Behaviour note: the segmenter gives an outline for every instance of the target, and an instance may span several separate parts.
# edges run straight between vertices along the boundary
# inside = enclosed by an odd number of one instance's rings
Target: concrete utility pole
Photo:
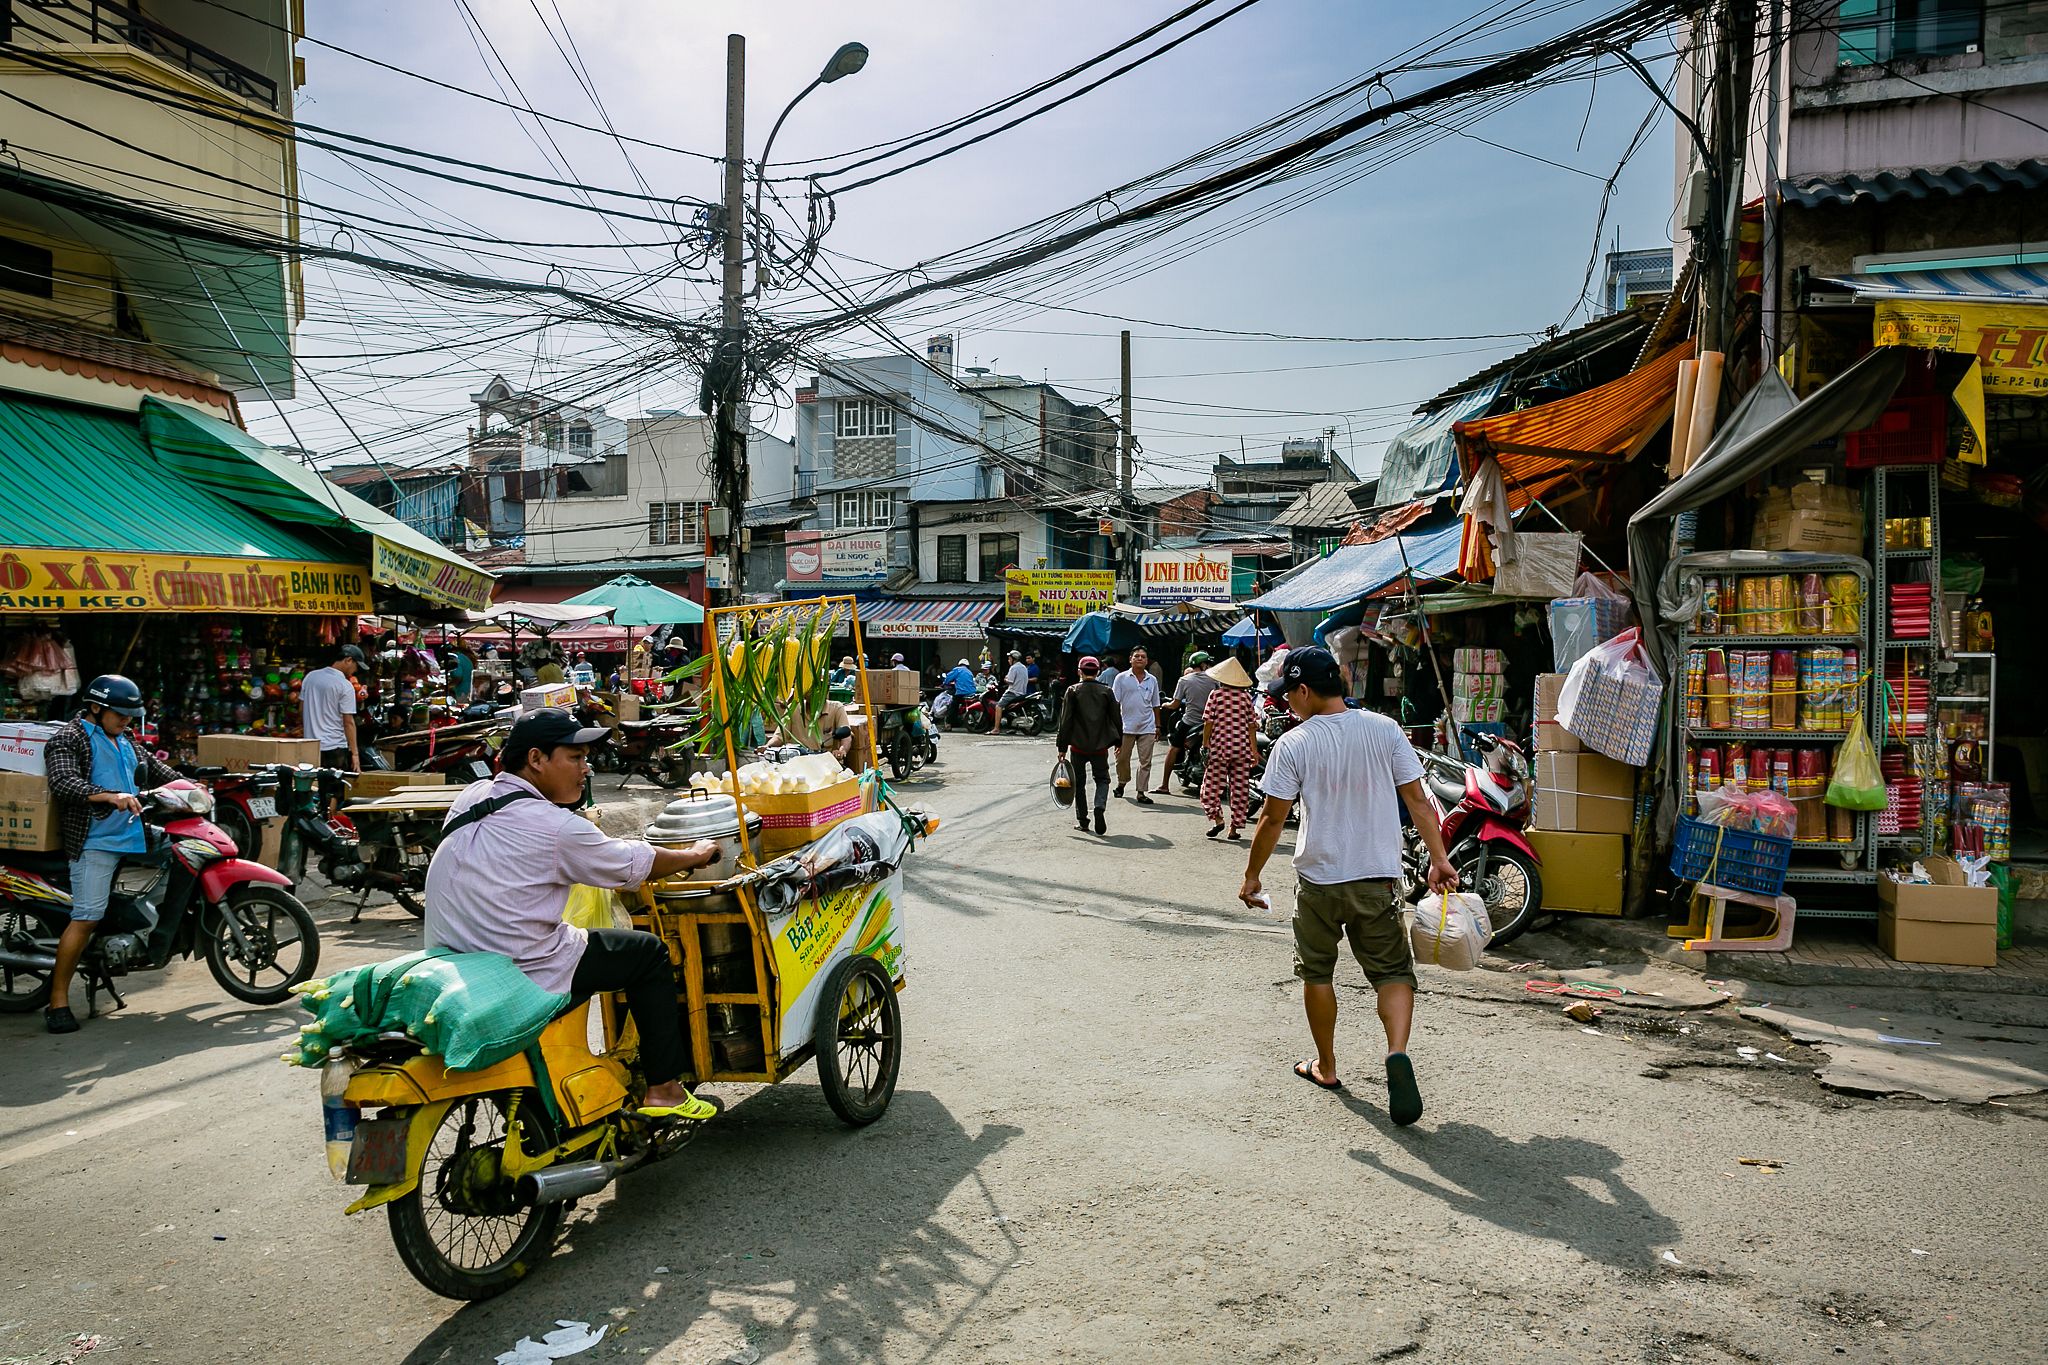
[[[1721,10],[1716,56],[1717,89],[1720,96],[1712,129],[1713,164],[1706,169],[1717,192],[1711,199],[1709,233],[1715,269],[1702,283],[1703,316],[1700,327],[1700,352],[1728,352],[1734,341],[1734,317],[1739,257],[1739,229],[1749,122],[1750,89],[1753,76],[1757,21],[1757,0],[1725,0]]]
[[[729,34],[723,194],[722,323],[714,397],[714,492],[727,514],[726,554],[729,564],[729,588],[716,597],[720,603],[737,602],[743,590],[744,560],[743,515],[747,497],[746,426],[744,411],[746,387],[746,348],[743,271],[747,221],[744,148],[745,36]]]
[[[1121,447],[1120,486],[1126,500],[1131,496],[1134,480],[1134,454],[1135,444],[1133,424],[1131,333],[1125,329],[1121,334]]]

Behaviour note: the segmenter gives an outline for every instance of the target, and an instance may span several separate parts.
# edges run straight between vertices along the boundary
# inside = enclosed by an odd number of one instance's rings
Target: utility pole
[[[1122,492],[1127,502],[1132,493],[1134,480],[1134,459],[1135,443],[1133,423],[1131,332],[1125,329],[1121,334],[1121,449],[1120,482]]]
[[[1749,120],[1750,89],[1753,76],[1757,20],[1756,0],[1725,0],[1721,6],[1715,68],[1718,98],[1712,131],[1713,164],[1705,168],[1714,191],[1710,197],[1708,234],[1713,270],[1702,282],[1701,352],[1715,351],[1727,354],[1734,342],[1734,318],[1739,256],[1739,232]]]
[[[746,237],[745,161],[744,156],[745,36],[728,35],[723,196],[722,319],[720,343],[714,368],[714,493],[727,514],[726,550],[730,586],[718,596],[723,603],[739,602],[744,586],[744,543],[743,522],[748,480],[744,407],[747,388],[743,274]]]

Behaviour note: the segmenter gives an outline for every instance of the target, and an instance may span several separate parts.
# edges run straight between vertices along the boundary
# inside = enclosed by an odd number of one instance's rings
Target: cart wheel
[[[853,955],[838,964],[823,983],[813,1041],[819,1072],[827,1101],[838,1116],[849,1125],[863,1126],[879,1119],[889,1106],[898,1077],[902,1047],[900,1007],[892,982],[875,958]]]
[[[917,765],[913,759],[911,737],[906,733],[898,736],[889,747],[887,755],[892,775],[899,781],[906,780]]]

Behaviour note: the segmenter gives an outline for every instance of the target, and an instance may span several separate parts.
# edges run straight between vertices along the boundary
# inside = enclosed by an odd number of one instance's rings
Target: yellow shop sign
[[[395,586],[434,603],[478,611],[487,610],[491,603],[493,580],[489,574],[465,565],[419,553],[379,536],[373,536],[373,573],[375,582]]]
[[[369,571],[365,566],[265,559],[211,558],[19,547],[0,551],[0,613],[107,612],[213,612],[272,614],[359,614],[372,610]]]
[[[1944,301],[1881,300],[1875,304],[1873,340],[1879,346],[1907,346],[1978,356],[1985,393],[2048,395],[2048,308],[2038,304],[1980,304]]]

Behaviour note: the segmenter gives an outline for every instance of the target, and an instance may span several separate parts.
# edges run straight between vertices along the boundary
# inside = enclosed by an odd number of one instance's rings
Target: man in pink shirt
[[[708,865],[718,859],[718,845],[705,840],[684,849],[662,849],[641,841],[611,839],[573,809],[583,794],[590,745],[608,733],[601,728],[581,728],[567,711],[543,708],[516,722],[502,751],[499,777],[471,784],[453,806],[426,880],[426,945],[464,952],[495,952],[512,958],[535,983],[549,992],[583,998],[604,991],[623,991],[640,1036],[640,1062],[649,1085],[640,1111],[652,1117],[710,1118],[717,1110],[679,1083],[686,1052],[668,949],[647,932],[577,928],[562,921],[573,884],[618,890]]]

